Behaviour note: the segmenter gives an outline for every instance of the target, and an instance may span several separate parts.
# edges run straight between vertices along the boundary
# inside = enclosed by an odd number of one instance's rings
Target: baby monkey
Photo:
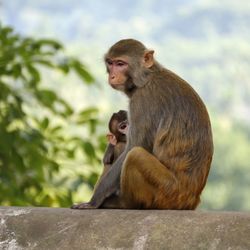
[[[98,181],[95,186],[95,188],[96,188],[101,180],[109,170],[112,166],[113,162],[114,163],[124,150],[126,145],[126,136],[128,129],[128,122],[127,111],[121,110],[112,115],[110,119],[108,127],[109,127],[109,132],[107,135],[108,144],[103,158],[104,169]]]

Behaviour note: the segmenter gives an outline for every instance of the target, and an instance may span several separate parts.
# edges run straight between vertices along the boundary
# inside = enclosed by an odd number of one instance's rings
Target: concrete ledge
[[[0,207],[0,249],[58,249],[62,250],[79,249],[137,249],[154,249],[159,250],[171,249],[175,250],[184,249],[190,250],[197,249],[207,249],[230,250],[250,249],[250,213],[232,212],[208,212],[190,211],[146,210],[74,210],[58,208],[32,208]]]

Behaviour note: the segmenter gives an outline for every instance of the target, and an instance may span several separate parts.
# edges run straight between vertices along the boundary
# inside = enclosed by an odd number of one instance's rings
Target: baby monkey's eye
[[[122,130],[126,129],[128,125],[128,121],[127,120],[120,123],[119,124],[118,126],[120,130],[121,128]]]
[[[128,126],[126,124],[122,124],[120,127],[120,129],[124,129]]]

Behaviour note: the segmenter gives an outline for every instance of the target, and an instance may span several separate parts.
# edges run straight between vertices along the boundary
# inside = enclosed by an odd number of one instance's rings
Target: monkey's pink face
[[[128,62],[123,58],[107,58],[106,61],[107,71],[109,75],[108,79],[109,83],[113,88],[118,89],[122,89],[128,78],[127,71],[128,73]]]

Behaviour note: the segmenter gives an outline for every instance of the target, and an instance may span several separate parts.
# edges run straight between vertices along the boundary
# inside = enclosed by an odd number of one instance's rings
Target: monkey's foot
[[[93,209],[97,208],[93,206],[89,203],[81,203],[79,204],[73,205],[72,204],[71,209]]]

